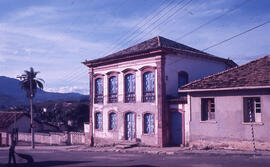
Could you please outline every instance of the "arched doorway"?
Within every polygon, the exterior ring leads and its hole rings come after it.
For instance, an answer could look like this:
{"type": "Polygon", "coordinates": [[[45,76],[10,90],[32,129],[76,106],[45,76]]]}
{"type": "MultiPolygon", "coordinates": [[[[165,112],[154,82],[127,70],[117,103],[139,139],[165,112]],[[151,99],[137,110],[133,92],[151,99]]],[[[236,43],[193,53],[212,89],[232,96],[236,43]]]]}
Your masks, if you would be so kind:
{"type": "Polygon", "coordinates": [[[132,140],[136,138],[135,134],[136,130],[135,123],[135,114],[131,112],[129,112],[125,114],[125,139],[128,140],[132,140]]]}

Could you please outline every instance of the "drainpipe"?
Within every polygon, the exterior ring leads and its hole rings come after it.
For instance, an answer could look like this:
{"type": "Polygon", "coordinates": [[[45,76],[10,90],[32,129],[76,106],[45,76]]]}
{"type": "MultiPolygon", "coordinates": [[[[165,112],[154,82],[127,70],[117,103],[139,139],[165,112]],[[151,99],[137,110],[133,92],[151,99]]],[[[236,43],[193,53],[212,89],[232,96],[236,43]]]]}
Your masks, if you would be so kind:
{"type": "Polygon", "coordinates": [[[93,111],[93,99],[94,101],[93,96],[93,78],[94,70],[93,68],[89,68],[89,87],[90,85],[89,94],[89,130],[90,144],[89,142],[90,146],[93,146],[94,145],[93,130],[93,116],[92,118],[93,114],[92,115],[93,111]]]}

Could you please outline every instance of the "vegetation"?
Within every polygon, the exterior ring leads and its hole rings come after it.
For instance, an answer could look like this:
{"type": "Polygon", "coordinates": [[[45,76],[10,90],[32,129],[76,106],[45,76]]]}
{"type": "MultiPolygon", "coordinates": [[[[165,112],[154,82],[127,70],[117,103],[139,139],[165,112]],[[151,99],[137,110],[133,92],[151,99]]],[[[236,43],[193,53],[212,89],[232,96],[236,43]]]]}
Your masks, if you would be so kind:
{"type": "Polygon", "coordinates": [[[39,72],[35,72],[33,68],[31,66],[30,71],[25,70],[24,72],[25,73],[20,76],[17,77],[20,78],[21,82],[19,83],[21,84],[21,88],[26,91],[26,95],[28,99],[29,97],[30,103],[31,120],[31,124],[32,142],[32,148],[34,148],[35,147],[34,142],[34,138],[33,121],[33,98],[34,98],[37,91],[37,88],[43,89],[43,86],[44,80],[40,78],[36,78],[39,72]]]}

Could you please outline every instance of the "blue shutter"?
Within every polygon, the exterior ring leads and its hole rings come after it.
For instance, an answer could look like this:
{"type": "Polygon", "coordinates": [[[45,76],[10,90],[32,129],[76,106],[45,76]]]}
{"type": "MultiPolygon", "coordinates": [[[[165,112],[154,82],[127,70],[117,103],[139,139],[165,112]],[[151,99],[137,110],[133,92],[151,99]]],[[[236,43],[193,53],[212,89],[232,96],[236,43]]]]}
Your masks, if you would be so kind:
{"type": "Polygon", "coordinates": [[[117,79],[114,75],[113,77],[110,77],[109,82],[109,93],[112,94],[116,94],[118,91],[118,86],[117,79]]]}
{"type": "Polygon", "coordinates": [[[180,72],[178,78],[178,88],[179,88],[188,83],[188,74],[184,72],[180,72]]]}
{"type": "Polygon", "coordinates": [[[117,102],[118,87],[118,83],[117,78],[116,76],[113,76],[109,78],[109,101],[110,103],[114,103],[117,102]]]}
{"type": "Polygon", "coordinates": [[[97,78],[99,79],[96,79],[95,87],[95,91],[96,95],[103,95],[103,83],[101,78],[97,78]]]}
{"type": "Polygon", "coordinates": [[[154,118],[152,114],[151,114],[148,113],[144,115],[144,132],[148,134],[150,134],[154,133],[154,118]]]}
{"type": "Polygon", "coordinates": [[[146,102],[153,102],[155,98],[155,82],[154,73],[152,72],[147,72],[143,74],[143,94],[144,96],[143,101],[146,102]]]}
{"type": "Polygon", "coordinates": [[[109,117],[110,121],[110,130],[116,130],[117,128],[117,120],[116,113],[110,113],[109,117]]]}
{"type": "Polygon", "coordinates": [[[97,78],[95,81],[95,103],[103,103],[103,82],[102,78],[97,78]]]}
{"type": "Polygon", "coordinates": [[[97,114],[96,112],[96,129],[102,129],[102,115],[99,111],[97,114]]]}
{"type": "Polygon", "coordinates": [[[130,93],[135,92],[135,75],[133,74],[128,74],[127,76],[126,74],[125,81],[126,79],[125,85],[126,83],[125,87],[126,85],[126,92],[130,93]]]}
{"type": "Polygon", "coordinates": [[[125,77],[125,94],[126,98],[125,96],[126,100],[124,101],[129,102],[134,102],[135,100],[135,75],[133,74],[127,74],[125,77]]]}

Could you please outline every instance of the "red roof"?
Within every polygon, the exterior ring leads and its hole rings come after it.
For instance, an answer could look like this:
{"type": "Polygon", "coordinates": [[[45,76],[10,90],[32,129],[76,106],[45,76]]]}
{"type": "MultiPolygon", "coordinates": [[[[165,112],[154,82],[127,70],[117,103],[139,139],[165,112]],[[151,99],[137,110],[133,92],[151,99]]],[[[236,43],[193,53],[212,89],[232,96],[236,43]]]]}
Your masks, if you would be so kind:
{"type": "Polygon", "coordinates": [[[8,130],[6,129],[10,127],[9,126],[13,124],[15,119],[15,113],[16,115],[16,121],[22,117],[25,116],[29,117],[28,114],[21,112],[12,112],[4,111],[0,111],[0,130],[8,130]]]}
{"type": "Polygon", "coordinates": [[[250,62],[241,66],[235,67],[225,71],[212,75],[211,75],[200,80],[194,81],[183,86],[180,90],[188,90],[201,89],[199,90],[208,89],[229,88],[250,87],[265,87],[269,86],[270,88],[270,55],[258,59],[250,62]]]}
{"type": "Polygon", "coordinates": [[[132,55],[138,55],[140,54],[141,56],[136,57],[138,58],[143,58],[142,55],[147,55],[149,55],[151,51],[161,50],[162,49],[168,52],[175,52],[188,53],[188,55],[193,56],[199,56],[203,57],[217,60],[226,63],[229,67],[233,67],[238,65],[231,60],[230,60],[215,56],[209,54],[193,48],[179,43],[160,36],[158,36],[140,43],[123,50],[117,52],[106,56],[104,57],[88,61],[83,62],[85,65],[90,66],[97,66],[102,63],[103,64],[107,62],[110,64],[114,61],[111,60],[117,60],[121,59],[124,61],[132,55]]]}

